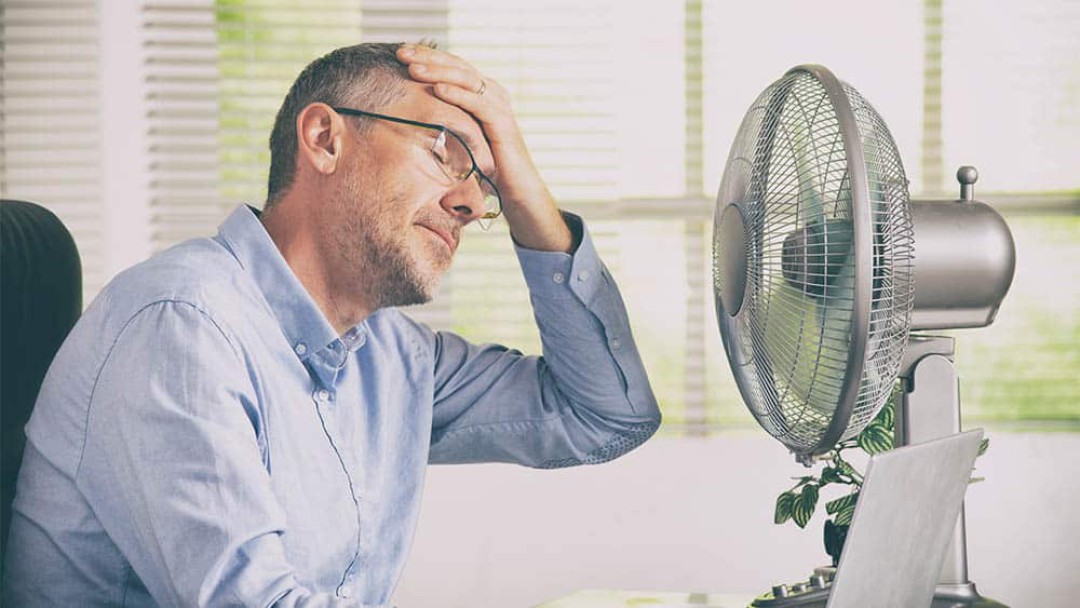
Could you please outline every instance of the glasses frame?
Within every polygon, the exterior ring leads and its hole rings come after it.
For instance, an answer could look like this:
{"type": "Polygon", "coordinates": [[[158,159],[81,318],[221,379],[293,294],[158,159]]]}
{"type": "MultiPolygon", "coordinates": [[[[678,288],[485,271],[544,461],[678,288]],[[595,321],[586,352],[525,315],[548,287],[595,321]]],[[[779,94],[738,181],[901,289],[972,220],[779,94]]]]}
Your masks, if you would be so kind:
{"type": "MultiPolygon", "coordinates": [[[[501,194],[492,180],[481,171],[470,148],[461,136],[444,125],[423,122],[351,108],[331,106],[334,111],[340,114],[357,117],[368,117],[443,132],[457,139],[469,156],[472,166],[469,172],[459,179],[448,175],[451,179],[458,179],[460,184],[475,174],[477,179],[488,184],[495,195],[497,203],[495,211],[486,211],[478,219],[485,220],[493,220],[502,214],[501,194]]],[[[436,156],[436,162],[442,163],[436,156]]],[[[431,154],[435,156],[433,149],[431,154]]]]}

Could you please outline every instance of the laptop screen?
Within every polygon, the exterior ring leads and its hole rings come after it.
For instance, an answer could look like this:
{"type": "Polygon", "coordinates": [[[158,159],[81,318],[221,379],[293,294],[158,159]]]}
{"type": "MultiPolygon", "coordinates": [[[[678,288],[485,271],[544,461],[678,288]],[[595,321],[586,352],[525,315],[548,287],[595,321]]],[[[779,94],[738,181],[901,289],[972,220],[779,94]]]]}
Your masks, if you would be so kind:
{"type": "Polygon", "coordinates": [[[902,447],[870,457],[863,485],[829,597],[828,608],[864,608],[868,606],[907,608],[931,605],[945,555],[953,534],[983,434],[982,430],[973,430],[920,444],[902,447]]]}

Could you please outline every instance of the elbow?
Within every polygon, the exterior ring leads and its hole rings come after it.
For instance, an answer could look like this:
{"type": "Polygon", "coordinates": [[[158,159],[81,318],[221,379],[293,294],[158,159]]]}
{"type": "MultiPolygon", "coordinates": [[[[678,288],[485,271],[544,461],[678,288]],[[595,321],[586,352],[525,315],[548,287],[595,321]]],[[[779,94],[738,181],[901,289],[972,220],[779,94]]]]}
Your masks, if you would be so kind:
{"type": "Polygon", "coordinates": [[[561,468],[571,466],[605,463],[620,457],[642,445],[657,432],[661,423],[661,415],[658,408],[653,408],[648,414],[618,421],[608,420],[606,426],[607,430],[600,435],[606,437],[603,441],[587,450],[573,450],[578,453],[568,458],[543,462],[539,468],[561,468]]]}

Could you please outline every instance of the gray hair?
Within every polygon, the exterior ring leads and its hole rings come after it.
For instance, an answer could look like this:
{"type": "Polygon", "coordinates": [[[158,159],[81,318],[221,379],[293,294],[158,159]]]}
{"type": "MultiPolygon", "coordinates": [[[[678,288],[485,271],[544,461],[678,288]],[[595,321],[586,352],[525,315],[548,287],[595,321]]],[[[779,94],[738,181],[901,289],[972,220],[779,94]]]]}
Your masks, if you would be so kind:
{"type": "Polygon", "coordinates": [[[265,208],[269,208],[282,197],[292,184],[296,172],[297,150],[296,116],[309,104],[319,102],[334,106],[350,106],[369,111],[378,111],[405,93],[404,82],[409,79],[407,68],[396,58],[396,52],[402,43],[366,43],[337,49],[313,61],[300,73],[287,94],[277,114],[269,141],[271,157],[265,208]]]}

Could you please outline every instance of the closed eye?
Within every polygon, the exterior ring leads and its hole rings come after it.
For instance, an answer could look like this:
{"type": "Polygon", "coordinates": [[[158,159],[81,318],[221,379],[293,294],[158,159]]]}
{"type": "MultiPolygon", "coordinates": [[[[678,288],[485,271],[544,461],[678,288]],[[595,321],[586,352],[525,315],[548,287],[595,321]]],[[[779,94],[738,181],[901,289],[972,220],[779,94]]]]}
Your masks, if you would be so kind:
{"type": "Polygon", "coordinates": [[[445,131],[440,131],[431,147],[431,152],[441,164],[446,165],[449,161],[449,157],[446,145],[446,141],[447,135],[445,131]]]}

